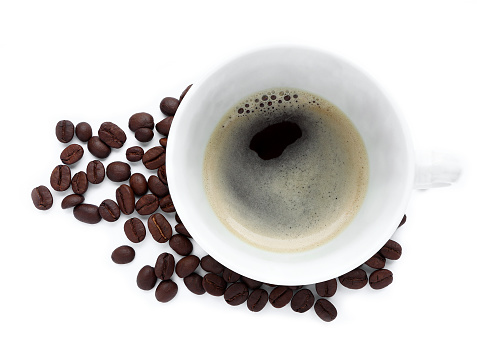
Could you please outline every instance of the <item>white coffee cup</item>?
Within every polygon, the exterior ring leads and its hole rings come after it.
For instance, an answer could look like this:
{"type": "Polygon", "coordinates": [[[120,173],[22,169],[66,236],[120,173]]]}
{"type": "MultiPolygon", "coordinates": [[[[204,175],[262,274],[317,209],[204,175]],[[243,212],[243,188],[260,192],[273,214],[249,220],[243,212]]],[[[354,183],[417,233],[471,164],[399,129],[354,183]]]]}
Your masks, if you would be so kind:
{"type": "Polygon", "coordinates": [[[406,123],[387,95],[369,75],[345,59],[333,54],[310,48],[283,46],[262,49],[239,56],[220,66],[194,85],[183,100],[173,121],[167,148],[167,176],[172,199],[182,221],[196,242],[209,254],[224,265],[242,275],[264,282],[282,285],[305,285],[337,277],[361,265],[381,248],[394,233],[403,216],[413,189],[447,185],[459,179],[460,168],[454,158],[430,152],[422,158],[422,166],[417,165],[415,153],[406,123]],[[205,193],[203,177],[203,165],[206,147],[212,133],[223,115],[240,100],[258,91],[279,87],[302,89],[323,97],[341,109],[357,128],[365,144],[369,161],[369,180],[367,193],[360,210],[351,223],[337,236],[320,247],[299,253],[280,253],[263,250],[245,242],[227,230],[214,212],[205,193]]]}

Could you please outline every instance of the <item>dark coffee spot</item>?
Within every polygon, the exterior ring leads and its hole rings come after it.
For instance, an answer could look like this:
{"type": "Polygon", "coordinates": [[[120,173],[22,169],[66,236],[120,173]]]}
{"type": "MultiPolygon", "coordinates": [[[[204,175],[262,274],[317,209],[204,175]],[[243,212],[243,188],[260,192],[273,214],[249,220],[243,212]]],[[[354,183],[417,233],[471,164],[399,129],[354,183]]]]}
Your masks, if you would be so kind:
{"type": "Polygon", "coordinates": [[[267,160],[279,157],[283,152],[287,146],[293,143],[302,136],[302,132],[300,128],[297,124],[287,121],[276,123],[277,124],[270,125],[254,135],[250,143],[249,147],[258,154],[260,158],[267,160]]]}

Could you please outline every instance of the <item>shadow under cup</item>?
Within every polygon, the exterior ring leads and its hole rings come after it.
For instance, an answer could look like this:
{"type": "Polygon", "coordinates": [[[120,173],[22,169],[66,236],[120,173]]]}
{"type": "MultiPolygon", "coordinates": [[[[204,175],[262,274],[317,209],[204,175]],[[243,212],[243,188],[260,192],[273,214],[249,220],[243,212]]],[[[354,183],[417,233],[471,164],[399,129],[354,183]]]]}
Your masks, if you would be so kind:
{"type": "Polygon", "coordinates": [[[380,249],[395,231],[404,213],[413,186],[415,167],[413,148],[406,125],[386,95],[367,74],[341,58],[318,50],[295,47],[280,47],[256,51],[239,57],[223,65],[191,88],[179,108],[171,129],[167,149],[167,176],[174,204],[181,219],[193,237],[204,250],[224,265],[245,276],[264,282],[282,285],[297,285],[314,283],[334,278],[359,266],[380,249]],[[367,193],[360,210],[351,223],[340,233],[322,246],[302,252],[280,253],[263,250],[246,243],[230,232],[217,217],[209,203],[205,192],[203,178],[203,164],[206,146],[213,131],[225,113],[242,99],[256,92],[272,88],[296,88],[316,94],[339,107],[353,123],[361,135],[368,154],[369,166],[369,179],[367,193]]]}

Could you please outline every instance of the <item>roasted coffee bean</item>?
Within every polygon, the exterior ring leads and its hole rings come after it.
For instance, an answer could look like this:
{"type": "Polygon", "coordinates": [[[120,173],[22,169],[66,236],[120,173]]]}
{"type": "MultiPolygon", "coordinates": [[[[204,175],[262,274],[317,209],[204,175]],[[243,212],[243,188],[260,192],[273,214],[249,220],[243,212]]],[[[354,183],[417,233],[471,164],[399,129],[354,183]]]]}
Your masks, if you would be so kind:
{"type": "Polygon", "coordinates": [[[203,279],[201,276],[196,273],[189,274],[191,275],[185,277],[183,281],[187,288],[193,293],[198,295],[202,295],[206,292],[202,285],[203,279]]]}
{"type": "Polygon", "coordinates": [[[135,162],[139,161],[142,159],[144,152],[144,151],[141,147],[137,146],[135,146],[127,149],[126,153],[126,157],[128,161],[135,162]]]}
{"type": "Polygon", "coordinates": [[[162,182],[157,176],[153,175],[151,175],[148,180],[148,189],[156,196],[161,198],[169,194],[169,190],[167,185],[162,182]]]}
{"type": "Polygon", "coordinates": [[[192,237],[186,228],[182,223],[175,225],[175,230],[176,232],[184,235],[189,238],[193,238],[192,237]]]}
{"type": "Polygon", "coordinates": [[[159,167],[158,170],[157,175],[158,173],[158,178],[165,184],[167,185],[168,181],[167,180],[166,165],[163,165],[159,167]]]}
{"type": "Polygon", "coordinates": [[[124,184],[119,186],[116,190],[116,196],[117,202],[121,212],[126,215],[132,214],[135,208],[135,198],[134,193],[130,186],[124,184]]]}
{"type": "Polygon", "coordinates": [[[318,295],[322,297],[331,297],[336,294],[337,288],[337,282],[335,278],[322,282],[316,283],[315,288],[318,295]]]}
{"type": "Polygon", "coordinates": [[[135,137],[138,141],[143,142],[148,142],[152,140],[154,136],[154,133],[152,129],[148,128],[140,128],[135,131],[135,137]]]}
{"type": "Polygon", "coordinates": [[[166,157],[165,151],[162,147],[158,146],[151,148],[145,152],[142,158],[142,161],[145,167],[150,170],[154,170],[165,164],[166,157]]]}
{"type": "Polygon", "coordinates": [[[72,191],[76,194],[80,194],[79,195],[83,194],[87,191],[88,187],[88,181],[86,173],[84,171],[80,171],[75,174],[72,179],[71,182],[72,191]]]}
{"type": "Polygon", "coordinates": [[[224,294],[227,284],[223,278],[217,275],[212,273],[209,273],[204,276],[202,281],[202,285],[206,292],[214,296],[221,296],[224,294]]]}
{"type": "Polygon", "coordinates": [[[180,224],[182,224],[182,222],[177,212],[175,215],[175,220],[180,224]]]}
{"type": "Polygon", "coordinates": [[[226,267],[223,272],[223,274],[222,276],[227,283],[232,283],[237,282],[240,278],[242,276],[226,267]]]}
{"type": "Polygon", "coordinates": [[[84,203],[77,205],[73,210],[73,214],[75,218],[82,222],[90,224],[95,224],[101,221],[101,217],[98,210],[98,207],[94,205],[90,204],[85,204],[84,203]]]}
{"type": "Polygon", "coordinates": [[[181,234],[176,234],[171,237],[169,241],[170,246],[174,251],[180,255],[185,256],[189,255],[192,251],[193,250],[193,246],[190,240],[185,236],[181,234]]]}
{"type": "Polygon", "coordinates": [[[281,308],[287,305],[291,300],[293,296],[293,291],[289,288],[285,286],[276,286],[270,293],[269,300],[273,307],[277,308],[281,308]]]}
{"type": "Polygon", "coordinates": [[[143,290],[151,290],[155,285],[157,281],[157,278],[154,271],[154,268],[148,265],[142,267],[139,272],[138,272],[136,281],[139,288],[143,290]]]}
{"type": "Polygon", "coordinates": [[[147,181],[145,177],[145,176],[140,173],[135,173],[131,175],[129,183],[135,195],[140,196],[141,196],[147,193],[148,187],[147,181]]]}
{"type": "Polygon", "coordinates": [[[83,142],[87,142],[92,136],[92,129],[90,125],[86,122],[81,122],[79,123],[78,123],[75,129],[75,133],[78,139],[83,142]]]}
{"type": "Polygon", "coordinates": [[[156,130],[161,134],[165,136],[168,136],[174,117],[166,117],[168,118],[164,118],[163,120],[156,124],[156,130]]]}
{"type": "Polygon", "coordinates": [[[405,214],[402,219],[398,227],[400,227],[406,223],[406,218],[407,220],[406,214],[405,214]]]}
{"type": "Polygon", "coordinates": [[[181,102],[189,90],[192,86],[194,84],[190,84],[190,85],[186,87],[186,88],[181,94],[179,100],[179,102],[181,102]]]}
{"type": "Polygon", "coordinates": [[[202,257],[201,262],[200,264],[203,270],[214,273],[218,275],[222,273],[224,269],[224,266],[217,261],[212,257],[209,255],[205,255],[207,256],[202,257]]]}
{"type": "Polygon", "coordinates": [[[175,210],[174,203],[173,205],[172,199],[170,195],[167,195],[161,199],[159,204],[162,211],[167,212],[174,212],[175,210]]]}
{"type": "Polygon", "coordinates": [[[103,163],[98,160],[95,160],[88,163],[86,170],[87,177],[89,182],[93,184],[98,184],[102,182],[104,180],[105,176],[105,168],[103,164],[103,163]]]}
{"type": "Polygon", "coordinates": [[[53,198],[51,193],[49,189],[45,186],[41,185],[33,189],[31,193],[31,197],[34,205],[37,209],[42,210],[47,210],[51,208],[53,203],[53,198]]]}
{"type": "Polygon", "coordinates": [[[115,124],[111,122],[105,122],[101,124],[101,125],[98,131],[98,135],[102,142],[109,146],[113,148],[121,148],[127,140],[126,135],[122,129],[115,124]]]}
{"type": "Polygon", "coordinates": [[[67,196],[62,200],[61,205],[62,209],[66,209],[74,207],[82,203],[86,199],[81,195],[75,194],[71,194],[67,196]]]}
{"type": "Polygon", "coordinates": [[[291,306],[292,310],[299,313],[303,313],[307,311],[312,308],[315,302],[315,298],[312,292],[308,289],[301,289],[297,292],[296,292],[291,301],[291,306]]]}
{"type": "Polygon", "coordinates": [[[61,152],[60,156],[60,160],[65,164],[70,165],[75,163],[81,159],[84,153],[83,149],[80,145],[76,144],[72,144],[68,146],[61,152]]]}
{"type": "Polygon", "coordinates": [[[124,225],[124,231],[127,237],[131,242],[136,243],[143,241],[146,235],[146,230],[144,225],[142,221],[138,218],[131,218],[126,221],[124,225]]]}
{"type": "Polygon", "coordinates": [[[167,280],[165,281],[161,281],[157,287],[155,292],[155,296],[158,301],[164,303],[168,302],[173,299],[176,295],[178,291],[178,287],[176,283],[171,280],[167,280]]]}
{"type": "Polygon", "coordinates": [[[398,260],[401,256],[402,252],[402,248],[400,244],[397,243],[397,242],[390,239],[381,249],[379,253],[387,259],[394,260],[398,260]]]}
{"type": "Polygon", "coordinates": [[[74,133],[74,126],[72,122],[68,120],[62,120],[57,123],[56,128],[56,136],[59,141],[63,143],[67,143],[71,141],[73,137],[74,133]]]}
{"type": "Polygon", "coordinates": [[[162,138],[159,140],[159,144],[165,149],[166,149],[168,140],[167,138],[162,138]]]}
{"type": "Polygon", "coordinates": [[[155,264],[155,271],[156,277],[161,279],[163,280],[167,280],[171,278],[174,272],[175,262],[174,256],[171,254],[167,253],[163,253],[158,256],[158,257],[155,264]]]}
{"type": "Polygon", "coordinates": [[[120,216],[120,210],[116,202],[110,199],[103,200],[98,209],[100,216],[105,220],[109,222],[114,222],[118,220],[120,216]]]}
{"type": "Polygon", "coordinates": [[[140,215],[149,215],[155,212],[159,207],[159,200],[155,195],[151,194],[147,194],[143,196],[136,202],[136,204],[135,208],[140,215]]]}
{"type": "Polygon", "coordinates": [[[120,264],[125,264],[129,263],[134,260],[135,255],[135,251],[132,247],[125,245],[119,247],[114,250],[111,256],[111,258],[115,263],[120,264]]]}
{"type": "Polygon", "coordinates": [[[138,129],[142,128],[146,128],[153,129],[154,127],[154,121],[153,116],[149,114],[144,112],[140,112],[135,114],[130,117],[128,127],[129,125],[130,130],[134,132],[138,129]]]}
{"type": "Polygon", "coordinates": [[[253,312],[258,312],[262,310],[266,305],[269,299],[268,292],[263,289],[256,289],[250,294],[248,298],[247,305],[248,309],[253,312]]]}
{"type": "Polygon", "coordinates": [[[89,139],[87,146],[90,153],[96,157],[99,158],[103,159],[108,157],[109,156],[111,152],[111,148],[107,145],[97,136],[94,136],[89,139]]]}
{"type": "Polygon", "coordinates": [[[111,180],[115,182],[121,182],[125,181],[129,179],[131,174],[131,169],[130,165],[124,162],[119,161],[115,161],[115,162],[110,163],[107,167],[106,171],[107,177],[111,180]]]}
{"type": "Polygon", "coordinates": [[[189,255],[179,260],[176,265],[176,274],[181,278],[183,278],[189,275],[195,271],[198,266],[200,262],[200,260],[197,256],[193,255],[189,255]]]}
{"type": "Polygon", "coordinates": [[[71,183],[71,172],[70,168],[66,165],[57,165],[53,170],[50,177],[50,183],[52,188],[56,191],[65,191],[70,187],[71,183]]]}
{"type": "Polygon", "coordinates": [[[157,213],[150,216],[148,220],[148,228],[151,233],[153,238],[159,243],[165,243],[171,238],[172,234],[172,228],[170,224],[164,216],[159,213],[157,213]]]}
{"type": "Polygon", "coordinates": [[[241,276],[241,280],[247,285],[249,289],[256,289],[260,288],[263,284],[263,283],[249,278],[244,276],[241,276]]]}
{"type": "Polygon", "coordinates": [[[392,283],[393,281],[393,275],[391,271],[386,269],[380,269],[372,272],[369,278],[369,283],[371,288],[376,289],[381,289],[386,287],[392,283]]]}
{"type": "Polygon", "coordinates": [[[175,98],[171,97],[166,97],[161,101],[160,105],[160,109],[162,113],[168,116],[174,116],[176,112],[179,105],[179,101],[175,98]]]}
{"type": "Polygon", "coordinates": [[[248,287],[243,283],[239,282],[238,283],[234,283],[232,284],[225,290],[224,294],[224,298],[226,302],[230,305],[235,306],[239,305],[243,303],[248,299],[249,293],[248,287]]]}
{"type": "Polygon", "coordinates": [[[289,288],[294,291],[297,290],[301,289],[305,286],[301,285],[297,285],[299,286],[286,286],[289,288]]]}
{"type": "Polygon", "coordinates": [[[380,253],[376,253],[376,254],[366,261],[365,264],[370,267],[376,269],[380,269],[384,267],[385,265],[386,260],[384,256],[383,257],[380,253]]]}
{"type": "Polygon", "coordinates": [[[322,320],[326,322],[330,322],[334,320],[337,316],[337,311],[334,305],[329,301],[325,299],[318,299],[314,305],[314,309],[316,313],[322,320]]]}
{"type": "Polygon", "coordinates": [[[349,272],[338,277],[340,283],[347,288],[352,289],[361,289],[367,284],[368,280],[366,272],[362,269],[361,268],[357,268],[349,272]]]}

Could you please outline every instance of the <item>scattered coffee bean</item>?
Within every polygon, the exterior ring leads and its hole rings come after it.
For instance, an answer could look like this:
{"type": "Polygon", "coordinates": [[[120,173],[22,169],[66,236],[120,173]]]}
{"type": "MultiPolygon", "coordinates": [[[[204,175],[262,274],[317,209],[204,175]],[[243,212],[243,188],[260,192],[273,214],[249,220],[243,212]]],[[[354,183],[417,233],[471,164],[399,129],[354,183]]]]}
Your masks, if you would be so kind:
{"type": "Polygon", "coordinates": [[[204,276],[202,281],[202,285],[206,292],[214,296],[221,296],[224,294],[227,284],[223,278],[217,275],[212,273],[209,273],[204,276]]]}
{"type": "Polygon", "coordinates": [[[89,139],[87,146],[90,153],[96,157],[99,158],[103,159],[108,157],[109,156],[111,152],[111,148],[107,145],[97,136],[94,136],[89,139]]]}
{"type": "Polygon", "coordinates": [[[192,273],[184,278],[184,283],[189,290],[193,293],[198,295],[202,295],[206,292],[202,285],[203,279],[201,276],[196,273],[192,273]]]}
{"type": "Polygon", "coordinates": [[[398,227],[400,227],[406,223],[406,218],[407,220],[406,214],[405,214],[402,219],[398,227]]]}
{"type": "Polygon", "coordinates": [[[223,276],[222,276],[227,283],[232,283],[237,282],[240,278],[242,276],[226,267],[223,272],[223,276]]]}
{"type": "Polygon", "coordinates": [[[80,145],[76,144],[72,144],[68,146],[61,152],[60,157],[60,159],[64,165],[65,164],[70,165],[75,163],[81,159],[84,153],[83,149],[80,145]]]}
{"type": "Polygon", "coordinates": [[[167,185],[168,181],[167,180],[166,165],[163,165],[158,168],[158,177],[163,183],[167,185]]]}
{"type": "Polygon", "coordinates": [[[57,123],[56,128],[56,136],[59,141],[63,143],[67,143],[71,141],[73,137],[74,133],[74,126],[72,122],[68,120],[62,120],[57,123]]]}
{"type": "Polygon", "coordinates": [[[371,288],[376,289],[381,289],[386,287],[392,283],[393,279],[393,275],[391,271],[386,269],[380,269],[372,272],[369,278],[369,283],[371,288]]]}
{"type": "Polygon", "coordinates": [[[156,124],[156,130],[161,134],[165,136],[168,136],[174,117],[166,117],[168,118],[164,118],[163,120],[156,124]]]}
{"type": "Polygon", "coordinates": [[[157,278],[154,271],[154,268],[148,265],[142,267],[139,272],[138,272],[136,281],[139,288],[143,290],[151,290],[155,285],[157,281],[157,278]]]}
{"type": "Polygon", "coordinates": [[[179,260],[176,265],[176,273],[180,278],[184,278],[186,277],[195,271],[198,266],[200,262],[200,260],[197,256],[193,255],[189,255],[179,260]]]}
{"type": "Polygon", "coordinates": [[[145,176],[140,173],[135,173],[131,175],[129,183],[135,195],[140,196],[141,196],[147,193],[148,188],[148,184],[146,179],[145,176]]]}
{"type": "Polygon", "coordinates": [[[105,168],[103,164],[103,163],[98,160],[94,160],[90,162],[89,162],[86,169],[87,178],[90,183],[94,184],[98,184],[102,182],[104,180],[105,176],[105,168]]]}
{"type": "Polygon", "coordinates": [[[190,240],[185,236],[181,234],[176,234],[171,237],[169,241],[170,246],[174,251],[180,255],[185,256],[189,255],[192,251],[193,250],[193,246],[190,240]]]}
{"type": "Polygon", "coordinates": [[[74,217],[80,221],[89,224],[95,224],[101,221],[101,217],[97,206],[90,204],[86,204],[82,203],[73,208],[73,213],[74,217]]]}
{"type": "Polygon", "coordinates": [[[176,295],[178,290],[178,287],[176,283],[171,280],[167,280],[165,281],[161,281],[157,287],[155,292],[155,296],[158,301],[164,303],[168,302],[173,299],[176,295]]]}
{"type": "Polygon", "coordinates": [[[179,100],[180,103],[188,92],[190,88],[191,88],[193,84],[190,84],[190,85],[186,87],[186,88],[181,94],[179,100]]]}
{"type": "Polygon", "coordinates": [[[334,305],[329,301],[325,299],[318,299],[314,305],[314,309],[319,318],[326,322],[330,322],[334,320],[337,316],[337,311],[334,305]]]}
{"type": "Polygon", "coordinates": [[[138,141],[143,142],[148,142],[152,140],[154,136],[154,133],[152,129],[148,128],[138,128],[135,133],[135,137],[138,141]]]}
{"type": "Polygon", "coordinates": [[[140,215],[149,215],[155,212],[159,207],[159,200],[155,195],[151,194],[147,194],[143,196],[136,202],[136,204],[135,208],[140,215]]]}
{"type": "Polygon", "coordinates": [[[165,151],[162,147],[158,146],[151,148],[145,152],[142,158],[142,161],[145,167],[150,170],[154,170],[165,164],[166,157],[165,151]]]}
{"type": "Polygon", "coordinates": [[[116,190],[116,197],[118,205],[120,209],[123,214],[128,215],[132,214],[135,208],[135,198],[134,193],[130,186],[125,184],[121,184],[116,190]]]}
{"type": "Polygon", "coordinates": [[[241,280],[247,285],[249,289],[256,289],[260,288],[263,284],[263,283],[249,278],[244,276],[241,276],[241,280]]]}
{"type": "Polygon", "coordinates": [[[80,194],[79,195],[83,194],[87,191],[88,187],[88,181],[86,173],[84,171],[80,171],[75,174],[72,179],[71,182],[72,191],[76,194],[80,194]]]}
{"type": "Polygon", "coordinates": [[[159,144],[165,149],[166,149],[168,140],[167,138],[162,138],[159,140],[159,144]]]}
{"type": "Polygon", "coordinates": [[[308,289],[301,289],[297,292],[296,292],[291,301],[291,306],[292,310],[299,313],[303,313],[307,311],[312,308],[315,302],[315,298],[312,292],[308,289]]]}
{"type": "Polygon", "coordinates": [[[111,256],[111,258],[115,263],[120,264],[125,264],[129,263],[134,260],[135,255],[135,251],[132,247],[125,245],[119,247],[114,250],[111,256]]]}
{"type": "Polygon", "coordinates": [[[361,268],[357,268],[349,272],[338,277],[339,282],[344,286],[347,288],[352,289],[358,289],[362,288],[367,284],[368,280],[366,272],[362,269],[361,268]]]}
{"type": "Polygon", "coordinates": [[[269,298],[269,300],[273,307],[277,308],[281,308],[287,305],[291,300],[293,296],[293,291],[289,288],[285,286],[276,286],[271,292],[269,298]]]}
{"type": "Polygon", "coordinates": [[[182,223],[175,225],[175,230],[176,232],[184,235],[189,238],[193,238],[192,237],[186,228],[182,223]]]}
{"type": "Polygon", "coordinates": [[[322,297],[331,297],[336,294],[337,288],[337,282],[335,278],[322,282],[316,283],[315,288],[318,295],[322,297]]]}
{"type": "Polygon", "coordinates": [[[62,200],[61,205],[62,209],[66,209],[74,207],[82,203],[85,199],[82,195],[75,194],[71,194],[67,196],[62,200]]]}
{"type": "Polygon", "coordinates": [[[210,272],[218,275],[222,273],[224,269],[224,266],[217,261],[212,257],[209,255],[205,255],[207,256],[202,257],[200,265],[201,265],[202,269],[208,272],[210,272]]]}
{"type": "Polygon", "coordinates": [[[159,213],[157,213],[150,216],[148,220],[148,227],[151,234],[154,239],[159,243],[165,243],[171,238],[172,234],[172,227],[164,216],[159,213]]]}
{"type": "Polygon", "coordinates": [[[115,124],[111,122],[105,122],[101,124],[101,125],[98,131],[98,135],[102,142],[109,146],[113,148],[121,148],[126,141],[126,135],[122,129],[115,124]]]}
{"type": "Polygon", "coordinates": [[[269,299],[268,292],[263,289],[255,289],[249,296],[247,302],[247,306],[250,311],[254,312],[258,312],[262,310],[266,305],[269,299]]]}
{"type": "Polygon", "coordinates": [[[108,178],[112,181],[117,182],[121,182],[125,181],[129,179],[131,174],[131,169],[130,165],[124,162],[118,161],[116,161],[111,163],[107,166],[106,173],[108,178]]]}
{"type": "Polygon", "coordinates": [[[174,212],[175,210],[174,203],[173,205],[172,199],[170,195],[167,195],[161,199],[159,204],[162,211],[167,212],[174,212]]]}
{"type": "Polygon", "coordinates": [[[169,190],[167,185],[162,182],[157,176],[153,175],[151,175],[148,180],[148,189],[156,196],[161,198],[164,197],[169,194],[169,190]]]}
{"type": "Polygon", "coordinates": [[[386,262],[386,258],[379,253],[376,253],[376,254],[366,261],[365,264],[366,265],[372,268],[376,269],[380,269],[384,267],[386,262]]]}
{"type": "Polygon", "coordinates": [[[135,162],[139,161],[142,159],[144,152],[144,151],[141,147],[137,146],[135,146],[127,149],[126,153],[126,157],[128,161],[135,162]]]}
{"type": "Polygon", "coordinates": [[[182,222],[178,214],[179,213],[175,213],[175,220],[180,224],[182,224],[182,222]]]}
{"type": "Polygon", "coordinates": [[[176,112],[179,105],[179,101],[175,98],[171,97],[166,97],[161,101],[160,106],[160,108],[161,112],[167,116],[174,116],[176,112]]]}
{"type": "Polygon", "coordinates": [[[243,303],[248,299],[249,293],[248,287],[243,283],[239,282],[238,283],[234,283],[229,286],[225,291],[224,294],[224,298],[226,302],[230,305],[235,306],[241,305],[243,303]]]}
{"type": "Polygon", "coordinates": [[[146,235],[146,230],[144,225],[142,221],[138,218],[131,218],[126,221],[124,225],[124,231],[127,237],[131,242],[136,243],[143,241],[146,235]]]}
{"type": "Polygon", "coordinates": [[[305,286],[301,285],[297,285],[299,286],[287,286],[288,288],[294,291],[297,290],[301,289],[305,286]]]}
{"type": "Polygon", "coordinates": [[[53,170],[50,177],[50,184],[52,188],[56,191],[63,191],[67,190],[70,186],[71,182],[71,172],[70,168],[66,165],[57,165],[53,170]]]}
{"type": "Polygon", "coordinates": [[[75,133],[78,139],[83,142],[87,142],[92,136],[92,129],[90,125],[86,122],[81,122],[79,123],[78,123],[75,129],[75,133]]]}
{"type": "Polygon", "coordinates": [[[105,220],[109,222],[114,222],[118,220],[120,216],[120,210],[116,202],[110,199],[103,200],[98,209],[100,216],[105,220]]]}
{"type": "Polygon", "coordinates": [[[153,116],[149,114],[144,112],[140,112],[142,113],[137,113],[131,116],[129,120],[129,124],[128,125],[131,131],[135,132],[138,129],[142,128],[146,128],[153,129],[154,127],[154,121],[153,116]]]}
{"type": "Polygon", "coordinates": [[[163,253],[158,256],[158,257],[155,264],[155,271],[156,277],[161,279],[162,280],[169,280],[172,276],[174,272],[175,262],[174,256],[171,254],[167,253],[163,253]]]}
{"type": "Polygon", "coordinates": [[[387,259],[394,260],[398,260],[401,256],[402,252],[402,248],[400,244],[390,239],[381,249],[379,253],[387,259]]]}
{"type": "Polygon", "coordinates": [[[31,197],[34,205],[37,209],[42,210],[47,210],[51,208],[53,203],[53,198],[51,193],[49,189],[45,186],[41,185],[33,189],[31,193],[31,197]]]}

